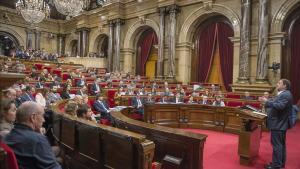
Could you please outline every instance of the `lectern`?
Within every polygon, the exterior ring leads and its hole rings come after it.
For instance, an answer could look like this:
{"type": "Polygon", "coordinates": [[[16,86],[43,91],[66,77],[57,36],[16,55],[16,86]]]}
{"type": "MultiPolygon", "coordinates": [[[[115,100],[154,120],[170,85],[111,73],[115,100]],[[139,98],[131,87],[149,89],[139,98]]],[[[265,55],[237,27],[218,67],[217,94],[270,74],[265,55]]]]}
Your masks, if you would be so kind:
{"type": "Polygon", "coordinates": [[[249,110],[240,109],[240,117],[242,121],[241,129],[239,134],[239,138],[238,153],[240,157],[240,164],[245,165],[250,165],[257,155],[258,155],[259,151],[261,136],[261,125],[258,124],[262,124],[266,117],[266,115],[265,114],[249,110]]]}

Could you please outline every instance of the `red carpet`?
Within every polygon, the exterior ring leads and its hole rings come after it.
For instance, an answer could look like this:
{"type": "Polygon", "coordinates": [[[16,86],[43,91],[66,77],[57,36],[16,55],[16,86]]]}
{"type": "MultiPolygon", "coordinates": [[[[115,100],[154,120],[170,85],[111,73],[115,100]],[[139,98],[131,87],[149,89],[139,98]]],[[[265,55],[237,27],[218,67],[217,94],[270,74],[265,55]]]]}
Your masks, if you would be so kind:
{"type": "MultiPolygon", "coordinates": [[[[263,132],[260,148],[259,156],[251,167],[239,165],[238,146],[238,136],[233,134],[222,133],[213,131],[206,130],[192,129],[184,129],[185,131],[189,131],[195,133],[199,133],[209,135],[205,144],[204,155],[204,169],[263,169],[265,163],[270,162],[272,158],[272,149],[270,141],[270,133],[266,132],[263,132]]],[[[287,161],[285,169],[300,169],[300,121],[293,129],[288,130],[287,135],[287,161]]]]}

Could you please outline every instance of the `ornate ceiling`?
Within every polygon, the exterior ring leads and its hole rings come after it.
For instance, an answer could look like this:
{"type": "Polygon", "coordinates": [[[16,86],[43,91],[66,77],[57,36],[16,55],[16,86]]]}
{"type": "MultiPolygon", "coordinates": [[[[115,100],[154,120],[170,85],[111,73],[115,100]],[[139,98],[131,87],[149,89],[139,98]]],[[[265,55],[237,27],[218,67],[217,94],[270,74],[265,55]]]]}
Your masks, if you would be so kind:
{"type": "MultiPolygon", "coordinates": [[[[63,15],[58,12],[54,6],[54,3],[53,5],[52,0],[46,0],[48,3],[49,1],[49,3],[51,10],[50,18],[55,19],[65,20],[66,18],[67,17],[63,15]]],[[[14,9],[16,8],[15,5],[18,0],[0,0],[0,6],[2,6],[14,9]]],[[[91,0],[90,3],[89,9],[88,10],[94,9],[100,6],[97,4],[97,0],[91,0]]]]}

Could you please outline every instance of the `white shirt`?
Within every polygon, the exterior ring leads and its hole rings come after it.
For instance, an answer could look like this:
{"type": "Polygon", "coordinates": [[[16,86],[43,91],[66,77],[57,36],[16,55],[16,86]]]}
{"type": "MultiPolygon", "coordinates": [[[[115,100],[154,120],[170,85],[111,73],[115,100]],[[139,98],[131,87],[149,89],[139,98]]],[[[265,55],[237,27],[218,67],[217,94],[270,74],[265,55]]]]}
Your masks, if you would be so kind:
{"type": "Polygon", "coordinates": [[[37,93],[35,97],[35,99],[37,103],[38,104],[42,106],[44,109],[46,106],[46,100],[42,94],[41,93],[37,93]]]}
{"type": "Polygon", "coordinates": [[[278,91],[277,96],[281,94],[283,91],[282,89],[282,91],[278,91]]]}

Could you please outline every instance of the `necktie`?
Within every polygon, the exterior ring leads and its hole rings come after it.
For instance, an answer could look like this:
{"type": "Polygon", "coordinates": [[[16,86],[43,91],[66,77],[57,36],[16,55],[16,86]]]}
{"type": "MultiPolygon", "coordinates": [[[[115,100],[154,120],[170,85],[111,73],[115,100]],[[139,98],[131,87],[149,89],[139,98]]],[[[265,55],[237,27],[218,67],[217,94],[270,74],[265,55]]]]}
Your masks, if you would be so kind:
{"type": "Polygon", "coordinates": [[[101,100],[100,103],[102,105],[106,112],[108,112],[107,108],[105,106],[101,100]]]}
{"type": "Polygon", "coordinates": [[[138,107],[141,107],[142,105],[140,99],[138,99],[138,107]]]}
{"type": "Polygon", "coordinates": [[[27,95],[29,99],[29,101],[33,101],[33,100],[28,93],[27,95]]]}

